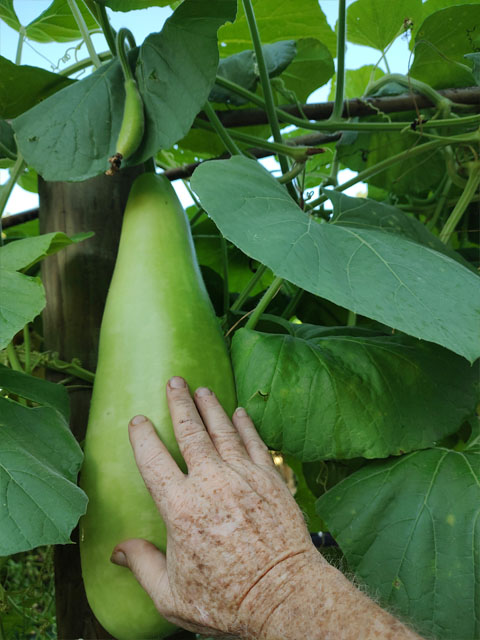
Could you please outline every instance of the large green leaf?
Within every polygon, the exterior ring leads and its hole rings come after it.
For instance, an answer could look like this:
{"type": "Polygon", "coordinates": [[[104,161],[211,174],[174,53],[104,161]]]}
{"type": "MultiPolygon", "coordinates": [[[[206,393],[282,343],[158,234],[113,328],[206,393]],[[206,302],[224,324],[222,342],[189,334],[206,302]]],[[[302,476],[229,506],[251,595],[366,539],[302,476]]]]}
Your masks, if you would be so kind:
{"type": "Polygon", "coordinates": [[[473,64],[472,73],[477,85],[480,85],[480,52],[473,53],[469,53],[464,56],[467,60],[471,60],[473,64]]]}
{"type": "Polygon", "coordinates": [[[366,198],[354,198],[332,190],[326,191],[335,208],[331,223],[347,227],[370,229],[375,229],[390,233],[397,234],[430,248],[445,255],[461,264],[476,273],[475,267],[471,265],[456,251],[450,249],[413,216],[407,214],[393,206],[384,203],[380,203],[366,198]]]}
{"type": "Polygon", "coordinates": [[[301,102],[306,102],[308,97],[313,91],[327,83],[334,73],[334,65],[332,56],[327,46],[316,38],[300,38],[297,42],[297,54],[292,62],[280,77],[284,84],[287,90],[294,92],[297,99],[301,102]]]}
{"type": "MultiPolygon", "coordinates": [[[[255,91],[259,80],[259,72],[254,51],[249,49],[220,60],[217,71],[217,75],[236,83],[251,91],[255,91]]],[[[271,44],[267,44],[262,47],[269,77],[275,77],[284,71],[296,56],[297,51],[295,41],[281,41],[271,44]]],[[[231,103],[237,105],[246,104],[248,100],[237,95],[218,85],[214,85],[209,97],[210,101],[231,103]]]]}
{"type": "Polygon", "coordinates": [[[162,148],[168,148],[183,137],[189,130],[195,117],[207,100],[215,78],[218,66],[217,31],[221,24],[234,19],[236,10],[236,0],[185,0],[165,23],[161,33],[149,35],[140,48],[136,74],[144,102],[146,122],[144,141],[130,163],[136,164],[149,158],[162,148]]]}
{"type": "MultiPolygon", "coordinates": [[[[82,35],[79,29],[76,21],[71,11],[67,0],[53,0],[49,7],[44,11],[34,20],[27,25],[25,30],[27,38],[35,41],[44,43],[51,42],[68,42],[82,39],[82,35]]],[[[82,0],[76,0],[79,9],[84,19],[89,32],[92,33],[101,31],[98,24],[82,0]]]]}
{"type": "Polygon", "coordinates": [[[21,26],[20,22],[14,8],[13,0],[0,0],[0,18],[10,27],[15,30],[18,30],[21,26]]]}
{"type": "MultiPolygon", "coordinates": [[[[196,115],[206,101],[215,77],[218,61],[216,30],[224,21],[233,19],[236,5],[235,0],[185,0],[165,24],[161,33],[149,35],[140,49],[130,52],[130,63],[137,63],[137,77],[144,102],[146,121],[144,140],[138,151],[127,164],[137,164],[154,155],[161,148],[168,148],[187,133],[196,115]]],[[[106,171],[108,157],[114,153],[123,115],[124,98],[123,76],[118,60],[104,65],[91,75],[47,99],[16,119],[13,124],[21,151],[28,164],[47,180],[62,180],[81,181],[106,171]]]]}
{"type": "Polygon", "coordinates": [[[67,245],[90,237],[91,233],[83,233],[71,238],[62,233],[52,233],[43,235],[15,240],[0,248],[0,349],[5,347],[17,332],[21,330],[25,324],[31,321],[43,310],[46,301],[43,285],[39,279],[18,273],[18,269],[26,269],[45,257],[60,250],[67,245]]]}
{"type": "Polygon", "coordinates": [[[382,601],[413,622],[429,637],[448,640],[476,640],[480,635],[479,599],[480,579],[480,451],[479,447],[461,452],[438,448],[414,453],[395,459],[370,463],[341,482],[318,500],[317,511],[325,520],[346,556],[349,565],[382,601]]]}
{"type": "Polygon", "coordinates": [[[412,38],[409,44],[410,48],[413,49],[415,45],[415,38],[425,19],[430,15],[440,10],[458,5],[467,4],[474,4],[466,0],[424,0],[422,7],[422,13],[421,20],[414,24],[412,28],[412,38]]]}
{"type": "Polygon", "coordinates": [[[412,76],[429,84],[435,88],[460,87],[476,85],[475,80],[471,70],[472,64],[468,64],[463,55],[477,51],[480,47],[480,24],[478,3],[455,6],[443,9],[430,15],[425,19],[418,32],[415,39],[414,58],[410,71],[412,76]]]}
{"type": "Polygon", "coordinates": [[[404,31],[403,26],[406,19],[411,20],[415,24],[422,16],[422,0],[398,0],[389,4],[387,9],[384,0],[357,0],[348,7],[347,14],[347,38],[350,42],[371,47],[380,51],[384,51],[388,44],[398,35],[404,31]]]}
{"type": "Polygon", "coordinates": [[[478,330],[480,311],[480,280],[476,275],[447,256],[398,235],[382,231],[320,223],[299,208],[280,184],[255,161],[235,156],[229,160],[208,162],[196,169],[192,179],[192,185],[208,214],[212,217],[222,234],[248,255],[267,265],[276,274],[303,288],[344,307],[414,336],[440,344],[473,361],[480,356],[480,334],[478,330]]]}
{"type": "Polygon", "coordinates": [[[1,252],[0,255],[0,349],[4,348],[18,331],[40,314],[46,304],[44,289],[40,279],[27,276],[17,272],[4,269],[1,265],[1,252]]]}
{"type": "Polygon", "coordinates": [[[292,325],[293,335],[268,334],[242,329],[236,332],[232,344],[232,353],[239,403],[247,409],[267,446],[308,462],[322,459],[379,458],[432,446],[443,437],[457,431],[462,422],[473,413],[476,403],[478,368],[470,366],[464,359],[430,343],[420,342],[406,336],[373,336],[357,330],[357,335],[332,335],[331,330],[307,325],[292,325]]]}
{"type": "Polygon", "coordinates": [[[123,77],[120,65],[117,61],[110,61],[92,74],[46,99],[15,119],[13,125],[20,150],[29,165],[33,167],[45,180],[58,181],[66,180],[79,181],[99,174],[106,170],[110,150],[114,148],[122,118],[124,98],[123,77]]]}
{"type": "Polygon", "coordinates": [[[16,145],[11,125],[6,121],[0,119],[0,158],[5,158],[16,155],[16,145]]]}
{"type": "Polygon", "coordinates": [[[70,431],[65,419],[56,411],[50,407],[26,408],[0,396],[0,557],[33,548],[43,544],[68,543],[71,531],[86,510],[87,498],[83,491],[74,484],[83,458],[80,448],[70,431]]]}
{"type": "Polygon", "coordinates": [[[0,364],[0,389],[17,395],[40,404],[56,409],[68,420],[70,411],[68,394],[65,388],[61,385],[52,383],[46,380],[17,371],[11,369],[0,364]]]}
{"type": "MultiPolygon", "coordinates": [[[[328,47],[332,55],[336,55],[336,38],[326,19],[317,0],[298,0],[294,3],[290,0],[252,0],[253,7],[261,38],[263,44],[284,40],[297,40],[301,38],[316,38],[328,47]]],[[[219,31],[218,37],[221,44],[220,52],[222,56],[227,56],[245,49],[250,49],[252,45],[248,24],[241,3],[239,3],[239,9],[237,18],[234,24],[223,26],[219,31]]]]}
{"type": "Polygon", "coordinates": [[[83,233],[70,237],[62,232],[52,232],[50,233],[11,242],[0,249],[1,266],[5,269],[13,271],[22,269],[26,269],[44,258],[57,252],[63,248],[73,243],[87,239],[94,234],[90,232],[83,233]]]}
{"type": "Polygon", "coordinates": [[[36,67],[25,65],[17,65],[0,55],[0,118],[13,118],[23,113],[59,90],[76,82],[64,76],[36,67]]]}

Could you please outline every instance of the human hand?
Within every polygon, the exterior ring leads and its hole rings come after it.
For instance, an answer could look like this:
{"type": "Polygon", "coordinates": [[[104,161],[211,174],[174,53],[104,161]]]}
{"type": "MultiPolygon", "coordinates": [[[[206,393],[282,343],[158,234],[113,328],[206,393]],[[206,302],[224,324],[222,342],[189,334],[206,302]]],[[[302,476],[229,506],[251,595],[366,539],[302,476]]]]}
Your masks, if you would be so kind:
{"type": "Polygon", "coordinates": [[[291,592],[305,567],[326,562],[313,546],[301,513],[274,465],[270,454],[244,410],[237,409],[231,422],[213,393],[206,389],[197,389],[193,401],[183,378],[172,378],[167,386],[167,398],[177,441],[188,468],[188,476],[181,471],[157,435],[150,421],[142,416],[135,417],[128,427],[137,465],[166,525],[167,531],[167,550],[166,557],[151,543],[138,539],[123,541],[115,547],[111,561],[130,568],[164,617],[184,628],[201,634],[263,638],[272,612],[291,592]]]}

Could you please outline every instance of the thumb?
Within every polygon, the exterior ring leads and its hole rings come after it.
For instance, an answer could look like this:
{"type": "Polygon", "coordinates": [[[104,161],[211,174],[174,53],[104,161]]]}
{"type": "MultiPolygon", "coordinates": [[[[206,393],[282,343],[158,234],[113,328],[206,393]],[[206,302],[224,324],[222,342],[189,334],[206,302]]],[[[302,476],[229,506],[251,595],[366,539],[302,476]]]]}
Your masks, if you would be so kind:
{"type": "Polygon", "coordinates": [[[129,568],[137,580],[150,597],[161,614],[165,617],[174,616],[174,601],[169,582],[166,563],[166,557],[151,543],[143,539],[129,539],[118,544],[114,549],[110,559],[112,563],[129,568]]]}

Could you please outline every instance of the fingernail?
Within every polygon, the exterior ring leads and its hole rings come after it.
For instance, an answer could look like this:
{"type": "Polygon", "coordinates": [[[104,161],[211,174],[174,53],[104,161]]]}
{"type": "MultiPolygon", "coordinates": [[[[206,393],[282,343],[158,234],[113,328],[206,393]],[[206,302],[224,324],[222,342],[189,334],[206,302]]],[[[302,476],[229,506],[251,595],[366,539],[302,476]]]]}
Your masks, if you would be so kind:
{"type": "Polygon", "coordinates": [[[142,415],[138,415],[133,418],[132,417],[131,424],[134,425],[138,425],[142,423],[147,421],[147,420],[146,416],[142,415]]]}
{"type": "Polygon", "coordinates": [[[239,417],[246,417],[247,415],[247,414],[246,410],[242,407],[238,407],[235,412],[235,414],[239,417]]]}
{"type": "Polygon", "coordinates": [[[169,386],[174,389],[185,388],[186,386],[185,380],[181,377],[175,376],[176,377],[172,377],[169,381],[169,386]]]}
{"type": "Polygon", "coordinates": [[[212,395],[212,391],[209,389],[205,387],[200,387],[195,391],[196,396],[201,397],[212,395]]]}
{"type": "Polygon", "coordinates": [[[115,564],[120,565],[118,566],[128,567],[126,555],[121,551],[117,550],[112,553],[112,554],[110,558],[110,561],[115,564]]]}

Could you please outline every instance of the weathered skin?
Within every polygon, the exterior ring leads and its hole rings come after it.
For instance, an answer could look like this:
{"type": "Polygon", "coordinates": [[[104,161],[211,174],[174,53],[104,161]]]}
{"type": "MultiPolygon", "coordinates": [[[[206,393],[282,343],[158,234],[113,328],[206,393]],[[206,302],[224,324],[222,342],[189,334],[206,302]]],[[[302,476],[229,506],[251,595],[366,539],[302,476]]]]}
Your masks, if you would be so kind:
{"type": "Polygon", "coordinates": [[[130,423],[130,437],[139,469],[167,525],[168,544],[166,557],[147,541],[127,540],[117,545],[111,560],[131,569],[165,617],[186,628],[209,636],[269,640],[420,640],[418,636],[366,597],[322,557],[312,545],[302,514],[273,464],[268,451],[245,412],[237,409],[231,422],[214,395],[207,389],[198,389],[193,400],[182,380],[176,377],[169,381],[167,396],[177,439],[188,468],[188,476],[184,475],[156,435],[150,421],[139,415],[130,423]]]}
{"type": "Polygon", "coordinates": [[[149,640],[164,637],[175,630],[174,625],[164,620],[134,577],[109,561],[114,544],[128,537],[143,537],[164,551],[166,543],[165,527],[137,469],[129,441],[126,427],[133,414],[147,411],[163,441],[179,463],[183,465],[174,436],[164,391],[165,384],[173,371],[185,377],[193,387],[206,383],[215,389],[230,413],[235,407],[235,393],[230,362],[217,320],[202,281],[184,211],[167,179],[144,173],[134,183],[126,209],[117,260],[101,327],[98,364],[85,445],[85,461],[81,475],[81,485],[89,497],[88,513],[80,522],[80,545],[83,575],[89,603],[102,625],[119,640],[149,640]]]}

